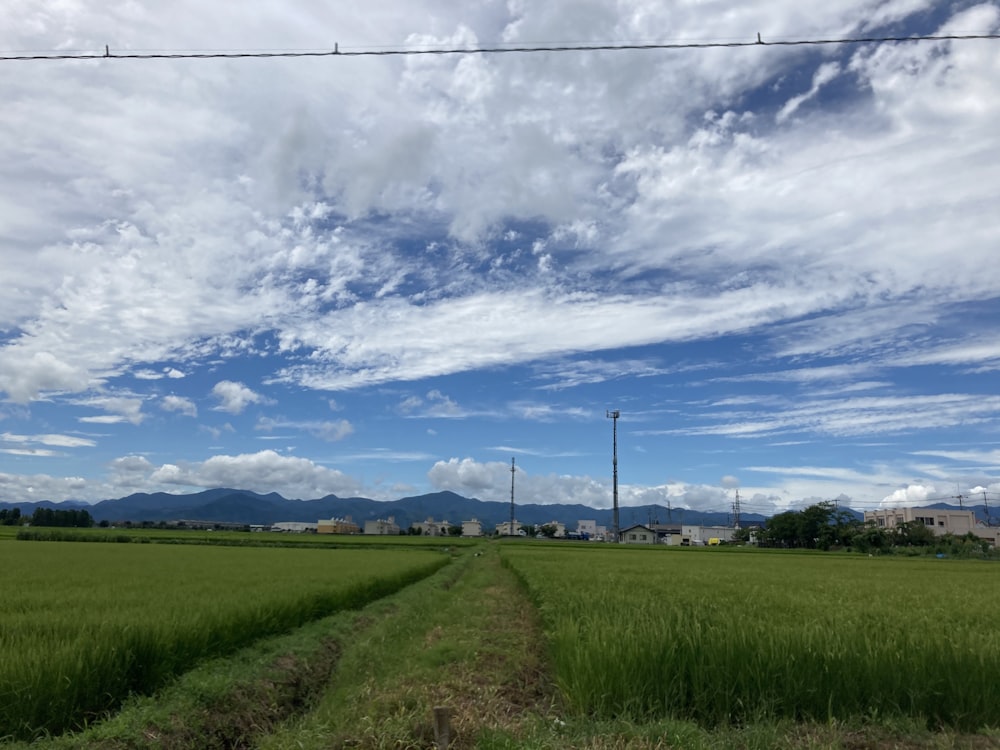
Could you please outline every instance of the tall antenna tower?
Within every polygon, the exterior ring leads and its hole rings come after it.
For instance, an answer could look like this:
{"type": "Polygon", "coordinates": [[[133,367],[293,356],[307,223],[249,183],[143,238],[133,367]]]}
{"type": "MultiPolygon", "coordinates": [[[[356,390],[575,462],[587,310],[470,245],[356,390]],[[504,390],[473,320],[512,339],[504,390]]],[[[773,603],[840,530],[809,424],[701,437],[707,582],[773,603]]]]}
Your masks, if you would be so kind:
{"type": "Polygon", "coordinates": [[[512,457],[510,470],[511,474],[511,493],[509,534],[513,536],[516,534],[514,527],[515,521],[515,503],[514,499],[515,465],[515,458],[512,457]]]}
{"type": "Polygon", "coordinates": [[[734,529],[739,530],[741,527],[741,521],[740,517],[741,513],[740,496],[739,490],[737,487],[733,507],[733,525],[734,529]]]}
{"type": "Polygon", "coordinates": [[[617,435],[617,421],[620,416],[620,410],[608,410],[605,417],[613,419],[613,527],[614,543],[620,543],[619,533],[620,529],[619,522],[618,483],[617,435]]]}

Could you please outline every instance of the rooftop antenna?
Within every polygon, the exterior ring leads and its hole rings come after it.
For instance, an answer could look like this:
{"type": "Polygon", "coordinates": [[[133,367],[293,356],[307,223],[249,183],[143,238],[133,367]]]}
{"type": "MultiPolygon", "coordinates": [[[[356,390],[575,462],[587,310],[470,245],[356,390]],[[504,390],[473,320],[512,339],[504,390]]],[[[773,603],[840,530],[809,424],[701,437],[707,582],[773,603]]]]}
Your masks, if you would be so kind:
{"type": "Polygon", "coordinates": [[[514,498],[515,466],[515,458],[512,457],[510,470],[511,474],[511,492],[510,515],[509,535],[513,536],[516,533],[514,528],[515,520],[515,502],[514,498]]]}
{"type": "Polygon", "coordinates": [[[618,470],[617,447],[617,421],[620,416],[620,410],[606,410],[606,417],[613,420],[613,531],[615,544],[620,542],[619,533],[619,514],[618,491],[618,470]]]}

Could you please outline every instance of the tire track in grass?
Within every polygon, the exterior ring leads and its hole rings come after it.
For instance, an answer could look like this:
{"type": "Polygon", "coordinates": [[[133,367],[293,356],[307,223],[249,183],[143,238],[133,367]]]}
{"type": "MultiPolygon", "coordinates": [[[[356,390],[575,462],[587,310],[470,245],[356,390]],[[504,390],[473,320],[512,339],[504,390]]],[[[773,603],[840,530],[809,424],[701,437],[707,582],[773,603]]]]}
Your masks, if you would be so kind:
{"type": "Polygon", "coordinates": [[[433,708],[442,705],[451,711],[451,749],[475,748],[488,736],[518,737],[530,732],[542,716],[551,715],[554,696],[537,612],[512,573],[501,566],[496,545],[488,545],[479,553],[465,557],[463,573],[448,586],[400,604],[398,611],[383,618],[357,643],[345,646],[337,687],[330,691],[314,712],[260,743],[263,750],[286,750],[307,748],[425,748],[434,746],[433,708]]]}

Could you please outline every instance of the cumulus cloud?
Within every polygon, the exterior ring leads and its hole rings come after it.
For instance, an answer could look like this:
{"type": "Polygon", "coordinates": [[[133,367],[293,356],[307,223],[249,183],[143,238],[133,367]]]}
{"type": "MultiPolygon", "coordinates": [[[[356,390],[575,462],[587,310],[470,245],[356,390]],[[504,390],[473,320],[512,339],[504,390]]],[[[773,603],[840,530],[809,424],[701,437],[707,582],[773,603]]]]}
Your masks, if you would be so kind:
{"type": "Polygon", "coordinates": [[[929,498],[938,496],[938,490],[932,485],[908,485],[907,487],[898,489],[883,498],[879,507],[888,508],[920,506],[926,504],[929,498]]]}
{"type": "Polygon", "coordinates": [[[252,390],[242,383],[228,380],[224,380],[217,383],[212,390],[212,395],[218,399],[219,403],[214,410],[224,411],[233,414],[241,414],[249,404],[266,403],[267,399],[252,390]]]}
{"type": "MultiPolygon", "coordinates": [[[[517,503],[558,504],[580,504],[600,509],[613,507],[613,494],[610,477],[597,479],[587,476],[555,475],[536,475],[517,467],[515,494],[517,503]]],[[[428,478],[436,490],[447,490],[486,501],[510,501],[510,464],[505,462],[481,462],[471,458],[454,458],[436,462],[428,472],[428,478]]],[[[676,483],[653,486],[643,486],[624,483],[619,486],[619,506],[626,507],[645,505],[722,512],[729,511],[731,500],[727,488],[676,483]]],[[[773,495],[768,501],[758,497],[758,506],[768,502],[770,507],[776,507],[773,495]]]]}
{"type": "Polygon", "coordinates": [[[207,488],[224,487],[249,490],[262,493],[277,492],[286,497],[308,499],[321,497],[329,494],[356,495],[359,489],[358,482],[337,470],[322,467],[307,459],[283,456],[274,451],[266,450],[251,454],[213,456],[205,461],[185,464],[163,464],[150,474],[151,481],[165,484],[207,488]]]}
{"type": "Polygon", "coordinates": [[[173,395],[168,395],[163,398],[160,405],[164,411],[169,411],[178,412],[186,416],[196,417],[198,413],[196,404],[189,398],[173,395]]]}

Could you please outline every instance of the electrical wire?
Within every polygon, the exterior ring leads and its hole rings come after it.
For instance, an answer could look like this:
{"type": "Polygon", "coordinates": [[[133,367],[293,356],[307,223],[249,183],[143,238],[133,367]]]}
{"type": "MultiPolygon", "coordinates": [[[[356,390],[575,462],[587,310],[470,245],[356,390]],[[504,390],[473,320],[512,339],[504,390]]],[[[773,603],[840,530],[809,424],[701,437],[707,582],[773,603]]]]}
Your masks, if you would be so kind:
{"type": "Polygon", "coordinates": [[[227,51],[195,52],[191,51],[161,52],[112,52],[107,45],[102,53],[1,54],[0,61],[85,60],[142,60],[279,58],[378,57],[391,56],[460,55],[553,52],[606,52],[699,49],[814,46],[843,44],[902,43],[984,40],[1000,40],[1000,34],[957,34],[901,37],[856,37],[825,39],[798,39],[766,41],[758,34],[754,41],[598,44],[568,44],[564,45],[468,47],[360,49],[339,50],[339,43],[331,50],[227,51]]]}

